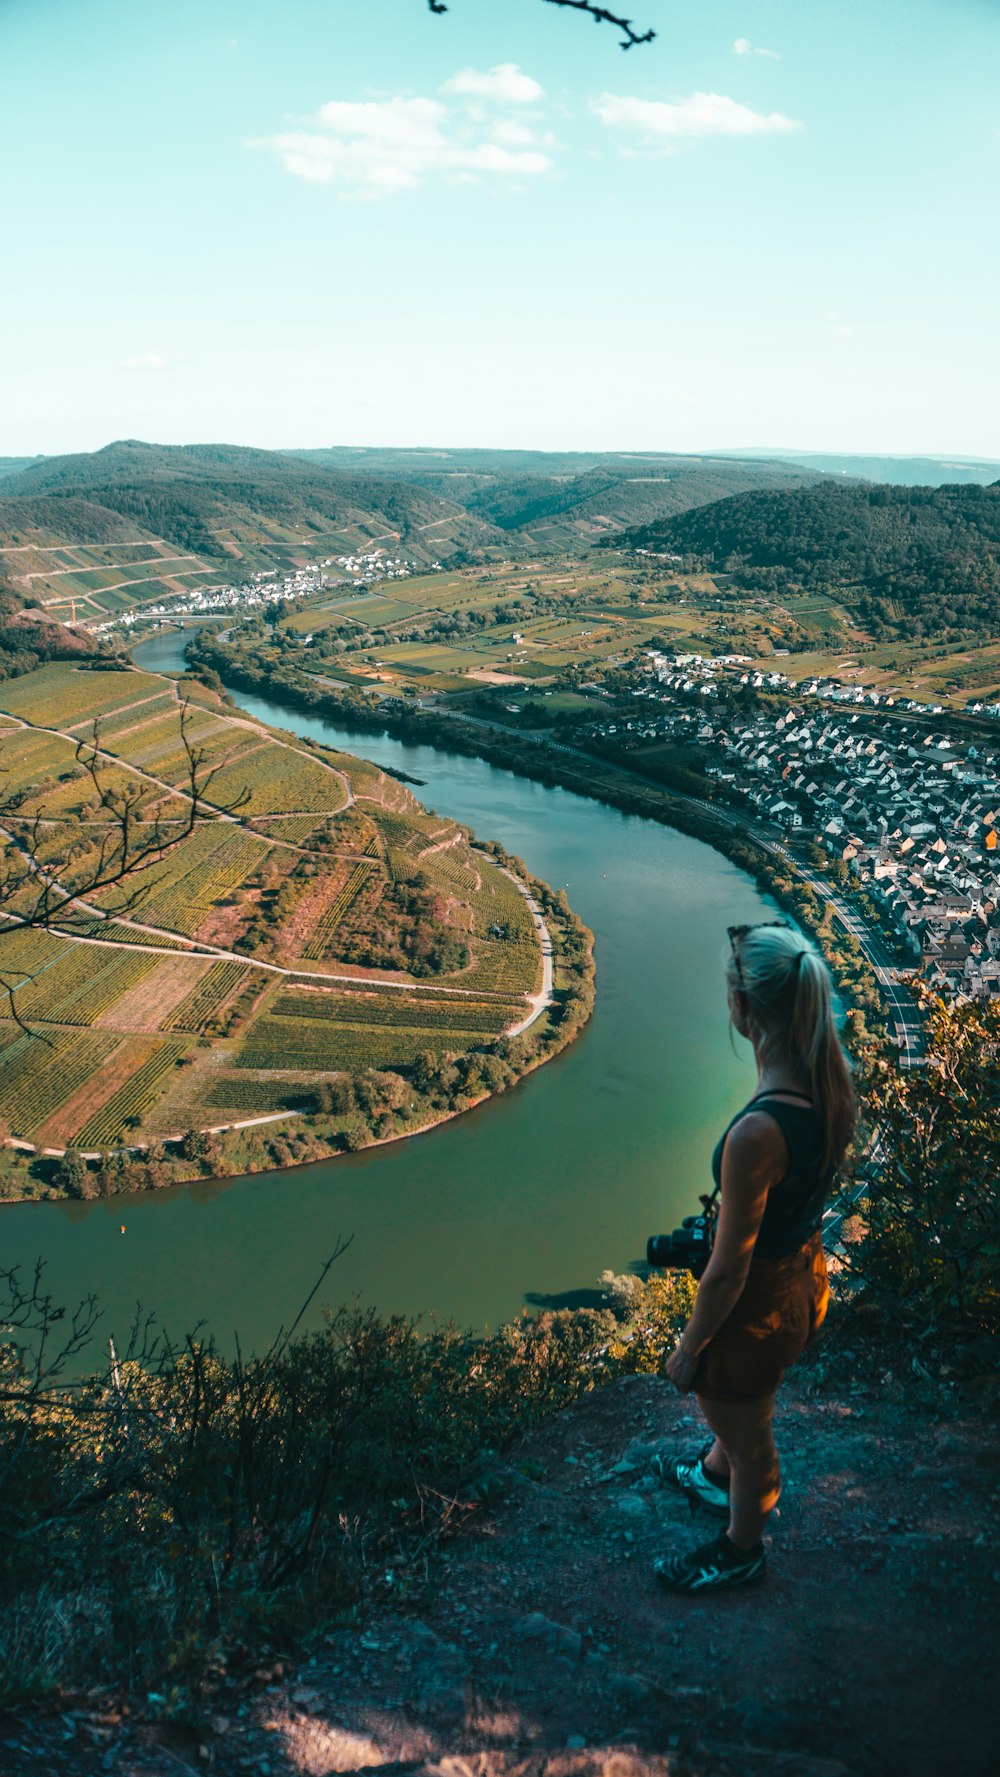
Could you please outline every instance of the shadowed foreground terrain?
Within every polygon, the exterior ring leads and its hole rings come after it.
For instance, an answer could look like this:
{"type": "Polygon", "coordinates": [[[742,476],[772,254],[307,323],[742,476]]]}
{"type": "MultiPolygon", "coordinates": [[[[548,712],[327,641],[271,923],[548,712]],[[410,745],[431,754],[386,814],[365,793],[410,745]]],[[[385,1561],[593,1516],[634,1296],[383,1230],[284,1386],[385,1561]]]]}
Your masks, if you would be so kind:
{"type": "Polygon", "coordinates": [[[992,1770],[998,1715],[991,1673],[1000,1587],[995,1508],[1000,1468],[991,1434],[967,1410],[948,1418],[901,1401],[895,1383],[833,1399],[790,1389],[777,1416],[786,1487],[769,1546],[770,1574],[764,1589],[698,1599],[661,1597],[648,1578],[654,1554],[714,1537],[719,1520],[694,1514],[682,1497],[654,1487],[645,1472],[652,1449],[695,1447],[701,1437],[695,1406],[657,1379],[637,1376],[598,1389],[538,1427],[489,1473],[486,1503],[454,1505],[456,1534],[428,1558],[427,1583],[407,1598],[387,1565],[375,1614],[326,1634],[311,1660],[293,1666],[275,1645],[248,1674],[221,1679],[196,1727],[152,1725],[110,1692],[69,1700],[59,1718],[0,1720],[0,1769],[6,1777],[107,1772],[153,1777],[193,1771],[321,1774],[379,1768],[465,1777],[811,1777],[959,1771],[966,1777],[992,1770]]]}

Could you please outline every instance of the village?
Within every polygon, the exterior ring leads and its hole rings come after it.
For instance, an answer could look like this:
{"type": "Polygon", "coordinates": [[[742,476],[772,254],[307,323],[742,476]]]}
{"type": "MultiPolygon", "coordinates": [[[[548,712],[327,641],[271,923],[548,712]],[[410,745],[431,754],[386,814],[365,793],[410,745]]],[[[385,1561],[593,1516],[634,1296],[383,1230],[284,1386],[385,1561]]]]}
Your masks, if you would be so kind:
{"type": "MultiPolygon", "coordinates": [[[[408,578],[415,570],[413,565],[402,558],[388,557],[378,550],[329,557],[281,572],[272,570],[251,573],[244,581],[203,587],[154,604],[146,604],[126,611],[106,623],[90,626],[95,634],[134,630],[136,625],[188,616],[210,616],[244,614],[276,603],[299,600],[338,586],[349,586],[354,590],[365,590],[377,581],[408,578]]],[[[430,572],[440,568],[440,563],[433,563],[430,572]]]]}
{"type": "Polygon", "coordinates": [[[705,751],[704,773],[735,803],[757,811],[761,820],[800,840],[814,840],[845,887],[869,898],[897,938],[900,956],[950,999],[987,1000],[1000,996],[1000,746],[974,741],[906,717],[928,707],[899,702],[889,712],[885,696],[818,680],[796,687],[783,673],[758,670],[740,656],[714,660],[650,651],[640,665],[633,695],[644,707],[633,719],[599,719],[589,731],[629,751],[672,738],[705,751]],[[743,712],[729,696],[724,717],[715,715],[707,700],[742,688],[783,693],[772,710],[760,704],[743,712]],[[865,703],[869,709],[817,708],[824,699],[839,705],[865,703]],[[877,700],[882,706],[876,718],[870,707],[877,700]]]}

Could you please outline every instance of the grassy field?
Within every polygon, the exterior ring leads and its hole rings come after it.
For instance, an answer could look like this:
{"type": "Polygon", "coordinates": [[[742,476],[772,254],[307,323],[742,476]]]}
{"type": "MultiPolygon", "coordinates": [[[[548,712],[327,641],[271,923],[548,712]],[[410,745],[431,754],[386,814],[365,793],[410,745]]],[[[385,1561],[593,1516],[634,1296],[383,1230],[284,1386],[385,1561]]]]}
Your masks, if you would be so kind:
{"type": "MultiPolygon", "coordinates": [[[[263,1116],[312,1104],[314,1081],[372,1070],[408,1069],[419,1057],[487,1048],[527,1014],[525,999],[540,979],[540,947],[524,897],[489,857],[473,850],[454,823],[423,811],[405,787],[364,761],[270,733],[200,688],[188,732],[212,781],[202,779],[192,828],[177,686],[160,676],[53,665],[0,685],[0,757],[10,809],[4,819],[19,846],[33,846],[38,872],[60,870],[70,857],[76,904],[55,903],[49,930],[0,925],[0,974],[21,1024],[0,1017],[0,1114],[13,1136],[52,1148],[114,1149],[220,1122],[220,1109],[263,1116]],[[448,968],[429,989],[409,977],[405,950],[393,964],[357,962],[369,921],[405,933],[411,895],[419,921],[446,919],[448,968]],[[140,816],[130,844],[154,845],[153,812],[169,817],[142,868],[123,882],[87,893],[88,872],[116,833],[101,791],[137,797],[140,816]],[[96,786],[76,760],[76,744],[97,721],[101,737],[96,786]],[[309,986],[310,970],[329,986],[309,986]]],[[[9,908],[27,914],[37,874],[9,908]]]]}
{"type": "Polygon", "coordinates": [[[306,601],[282,625],[293,635],[314,638],[301,663],[306,670],[363,688],[387,683],[426,698],[462,701],[488,673],[528,679],[542,690],[616,666],[653,643],[705,653],[742,652],[766,661],[782,648],[781,669],[795,679],[835,672],[848,681],[961,706],[971,697],[993,700],[1000,692],[1000,642],[988,636],[977,646],[897,642],[878,644],[858,628],[837,594],[783,595],[780,600],[742,588],[732,575],[691,574],[610,549],[420,576],[386,587],[306,601]],[[491,620],[479,628],[458,624],[477,611],[491,620]],[[344,653],[343,643],[370,633],[370,643],[344,653]],[[443,622],[455,633],[439,634],[443,622]],[[426,633],[402,639],[416,628],[426,633]]]}

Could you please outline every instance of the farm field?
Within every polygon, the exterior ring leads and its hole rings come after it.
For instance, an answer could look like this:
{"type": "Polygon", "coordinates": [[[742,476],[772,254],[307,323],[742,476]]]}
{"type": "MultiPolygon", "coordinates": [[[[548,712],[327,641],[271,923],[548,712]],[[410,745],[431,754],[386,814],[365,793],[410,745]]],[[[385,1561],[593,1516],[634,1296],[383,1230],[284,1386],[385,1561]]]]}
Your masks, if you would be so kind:
{"type": "Polygon", "coordinates": [[[847,681],[962,706],[972,695],[989,701],[1000,695],[1000,643],[991,635],[974,644],[876,643],[857,628],[839,593],[785,594],[779,599],[741,587],[733,575],[685,572],[682,565],[642,559],[614,548],[585,550],[567,533],[561,545],[572,553],[560,556],[549,553],[555,538],[540,524],[528,528],[545,552],[536,558],[442,572],[332,598],[328,592],[303,602],[281,625],[290,635],[313,638],[300,663],[306,672],[364,688],[381,684],[460,708],[488,672],[532,681],[537,691],[561,690],[583,675],[597,677],[654,643],[706,653],[743,652],[764,660],[788,646],[781,666],[794,680],[833,672],[845,656],[856,656],[843,676],[847,681]]]}
{"type": "Polygon", "coordinates": [[[46,927],[0,924],[0,1114],[12,1137],[50,1151],[132,1149],[234,1118],[310,1115],[317,1081],[412,1069],[418,1061],[490,1048],[524,1018],[541,973],[540,947],[527,903],[513,881],[452,822],[422,810],[405,786],[364,761],[278,735],[241,717],[201,686],[187,731],[202,764],[192,822],[177,682],[137,671],[94,671],[59,663],[0,685],[0,759],[14,806],[4,819],[33,862],[9,911],[29,918],[47,874],[68,870],[76,901],[52,900],[46,927]],[[117,859],[121,836],[114,810],[134,807],[129,857],[148,849],[134,873],[94,888],[93,870],[117,859]],[[98,722],[97,785],[76,760],[76,746],[98,722]]]}

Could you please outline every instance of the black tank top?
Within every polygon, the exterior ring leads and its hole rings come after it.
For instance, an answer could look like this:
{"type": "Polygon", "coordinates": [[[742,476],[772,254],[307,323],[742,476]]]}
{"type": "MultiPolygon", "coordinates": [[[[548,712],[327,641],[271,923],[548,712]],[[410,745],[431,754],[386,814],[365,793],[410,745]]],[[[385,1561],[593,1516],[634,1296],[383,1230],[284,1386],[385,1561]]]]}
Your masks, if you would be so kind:
{"type": "Polygon", "coordinates": [[[805,1094],[794,1094],[802,1103],[790,1104],[772,1094],[762,1092],[741,1109],[726,1128],[712,1155],[712,1174],[717,1187],[721,1184],[721,1161],[726,1137],[735,1124],[751,1111],[760,1108],[779,1125],[788,1149],[788,1166],[782,1179],[769,1191],[754,1250],[754,1258],[779,1259],[797,1252],[819,1230],[835,1169],[823,1164],[824,1131],[821,1116],[805,1094]]]}

